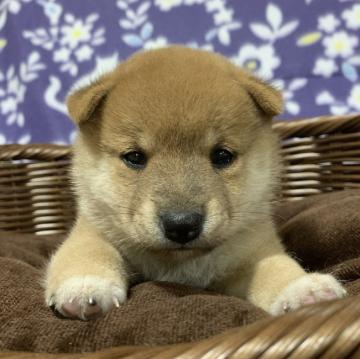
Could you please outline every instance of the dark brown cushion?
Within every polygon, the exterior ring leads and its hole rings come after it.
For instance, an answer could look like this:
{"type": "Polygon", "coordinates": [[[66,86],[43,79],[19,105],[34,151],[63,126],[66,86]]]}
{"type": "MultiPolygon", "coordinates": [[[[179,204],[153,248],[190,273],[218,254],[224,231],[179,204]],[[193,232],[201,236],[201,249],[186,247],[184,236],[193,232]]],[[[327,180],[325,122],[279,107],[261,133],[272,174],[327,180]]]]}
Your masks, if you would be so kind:
{"type": "MultiPolygon", "coordinates": [[[[86,322],[58,318],[44,305],[43,290],[40,285],[46,260],[63,238],[56,236],[41,237],[7,233],[0,233],[0,349],[5,350],[60,352],[72,352],[93,351],[125,344],[142,344],[155,345],[185,342],[203,339],[233,327],[247,324],[268,316],[262,310],[243,300],[184,286],[167,283],[149,282],[134,286],[130,291],[127,303],[104,317],[94,321],[86,322]]],[[[359,294],[360,290],[359,274],[360,270],[360,191],[349,191],[333,194],[316,196],[303,201],[283,204],[278,210],[275,216],[279,230],[289,251],[306,267],[313,270],[320,269],[326,272],[332,272],[346,282],[347,289],[353,294],[359,294]]]]}
{"type": "Polygon", "coordinates": [[[234,297],[229,297],[185,286],[168,283],[152,282],[142,283],[131,288],[128,301],[118,309],[115,309],[103,318],[88,322],[57,318],[44,303],[44,294],[40,284],[46,257],[63,240],[58,236],[40,236],[0,233],[0,349],[55,352],[70,352],[93,351],[124,344],[163,344],[187,342],[202,339],[221,332],[229,328],[247,324],[268,316],[265,312],[245,301],[234,297]]]}
{"type": "Polygon", "coordinates": [[[334,274],[339,280],[344,281],[349,292],[353,294],[360,294],[360,190],[349,190],[308,197],[306,200],[284,203],[278,209],[275,216],[280,235],[289,253],[293,255],[308,271],[320,271],[334,274]]]}

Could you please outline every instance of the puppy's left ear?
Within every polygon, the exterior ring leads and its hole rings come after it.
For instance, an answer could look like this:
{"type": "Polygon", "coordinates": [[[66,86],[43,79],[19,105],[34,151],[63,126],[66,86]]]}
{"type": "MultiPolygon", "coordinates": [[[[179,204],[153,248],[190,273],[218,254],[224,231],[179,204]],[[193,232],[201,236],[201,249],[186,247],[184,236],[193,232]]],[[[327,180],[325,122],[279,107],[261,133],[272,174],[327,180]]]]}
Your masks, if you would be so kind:
{"type": "Polygon", "coordinates": [[[281,92],[265,82],[259,79],[249,75],[244,78],[242,82],[244,87],[261,110],[267,115],[271,117],[281,114],[283,110],[283,100],[281,92]]]}

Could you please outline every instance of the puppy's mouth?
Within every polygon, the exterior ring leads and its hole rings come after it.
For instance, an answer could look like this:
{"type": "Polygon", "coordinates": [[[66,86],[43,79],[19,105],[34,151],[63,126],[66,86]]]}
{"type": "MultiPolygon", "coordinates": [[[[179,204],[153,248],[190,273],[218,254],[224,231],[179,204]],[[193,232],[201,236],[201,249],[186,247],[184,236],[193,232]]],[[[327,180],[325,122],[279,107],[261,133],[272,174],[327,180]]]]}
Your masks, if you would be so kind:
{"type": "Polygon", "coordinates": [[[212,251],[215,247],[211,246],[204,247],[186,246],[178,246],[176,247],[171,247],[157,248],[152,250],[152,252],[163,255],[179,255],[194,256],[198,256],[206,254],[212,251]]]}
{"type": "Polygon", "coordinates": [[[206,253],[214,249],[212,248],[214,247],[204,247],[200,248],[194,247],[180,247],[178,248],[170,249],[170,251],[175,252],[187,252],[202,253],[206,253]]]}

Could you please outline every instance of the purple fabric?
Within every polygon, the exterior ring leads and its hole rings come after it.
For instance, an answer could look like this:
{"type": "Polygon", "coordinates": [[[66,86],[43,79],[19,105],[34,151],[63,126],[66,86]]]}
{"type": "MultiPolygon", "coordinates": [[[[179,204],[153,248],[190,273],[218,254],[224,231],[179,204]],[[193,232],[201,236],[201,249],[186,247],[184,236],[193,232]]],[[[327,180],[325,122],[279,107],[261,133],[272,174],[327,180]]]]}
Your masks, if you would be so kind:
{"type": "Polygon", "coordinates": [[[74,127],[67,117],[64,101],[67,92],[76,80],[94,69],[97,63],[120,61],[142,48],[152,48],[174,43],[180,43],[222,53],[237,63],[254,71],[285,91],[286,108],[282,118],[288,119],[329,114],[339,114],[360,111],[360,86],[358,76],[360,65],[360,2],[351,0],[275,0],[271,2],[247,0],[99,0],[0,0],[0,144],[38,142],[71,143],[74,136],[74,127]]]}

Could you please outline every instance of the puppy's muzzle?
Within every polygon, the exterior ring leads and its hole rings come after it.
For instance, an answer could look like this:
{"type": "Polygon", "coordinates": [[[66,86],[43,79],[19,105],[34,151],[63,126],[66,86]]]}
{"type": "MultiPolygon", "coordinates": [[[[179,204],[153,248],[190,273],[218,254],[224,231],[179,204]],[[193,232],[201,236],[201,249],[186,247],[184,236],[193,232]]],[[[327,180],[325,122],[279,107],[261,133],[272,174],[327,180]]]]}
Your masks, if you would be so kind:
{"type": "Polygon", "coordinates": [[[167,212],[159,216],[161,220],[163,230],[165,237],[174,242],[181,244],[185,244],[197,238],[200,234],[202,230],[203,224],[204,219],[202,214],[195,212],[167,212]]]}

